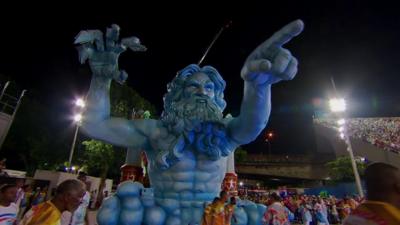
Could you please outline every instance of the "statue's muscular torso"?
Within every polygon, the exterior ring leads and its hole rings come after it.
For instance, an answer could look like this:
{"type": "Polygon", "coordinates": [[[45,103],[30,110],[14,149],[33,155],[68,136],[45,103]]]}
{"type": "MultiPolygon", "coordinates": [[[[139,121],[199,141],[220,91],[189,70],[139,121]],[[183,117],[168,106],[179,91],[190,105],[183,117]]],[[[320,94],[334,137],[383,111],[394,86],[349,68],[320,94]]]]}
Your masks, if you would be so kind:
{"type": "MultiPolygon", "coordinates": [[[[154,194],[157,205],[161,206],[166,211],[167,219],[179,220],[181,224],[194,224],[200,222],[204,207],[204,202],[210,202],[219,195],[221,184],[226,173],[227,157],[222,157],[217,160],[210,160],[207,156],[196,151],[190,146],[186,146],[181,160],[167,169],[161,169],[156,161],[156,154],[153,149],[147,151],[149,163],[148,171],[152,187],[154,188],[154,194]]],[[[166,129],[161,127],[159,134],[165,134],[166,129]]],[[[159,142],[161,139],[157,136],[150,139],[159,142]]]]}

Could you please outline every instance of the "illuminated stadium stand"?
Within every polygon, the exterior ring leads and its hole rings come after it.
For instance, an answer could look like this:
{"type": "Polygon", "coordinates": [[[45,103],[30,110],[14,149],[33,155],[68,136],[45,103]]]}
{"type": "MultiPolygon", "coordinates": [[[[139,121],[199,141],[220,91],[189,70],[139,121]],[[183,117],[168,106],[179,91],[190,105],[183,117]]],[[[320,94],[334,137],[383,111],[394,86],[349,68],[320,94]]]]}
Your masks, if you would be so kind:
{"type": "MultiPolygon", "coordinates": [[[[389,163],[400,167],[400,117],[387,117],[385,118],[350,118],[346,119],[347,132],[350,137],[351,142],[355,156],[365,158],[369,161],[377,161],[389,163]]],[[[337,127],[337,119],[329,118],[316,118],[314,121],[314,125],[317,143],[317,151],[323,153],[334,153],[338,156],[348,155],[344,141],[339,137],[337,127]]]]}

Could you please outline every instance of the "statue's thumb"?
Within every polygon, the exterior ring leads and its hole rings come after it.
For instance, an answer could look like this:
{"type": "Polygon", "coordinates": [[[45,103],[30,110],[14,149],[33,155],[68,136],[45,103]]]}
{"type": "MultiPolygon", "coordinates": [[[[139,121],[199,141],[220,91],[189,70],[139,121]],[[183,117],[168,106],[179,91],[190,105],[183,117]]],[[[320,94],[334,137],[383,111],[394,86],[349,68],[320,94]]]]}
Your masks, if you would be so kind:
{"type": "Polygon", "coordinates": [[[266,59],[260,59],[258,60],[252,60],[247,62],[243,68],[241,72],[242,76],[245,80],[251,80],[256,78],[251,76],[251,74],[264,73],[270,71],[272,66],[270,61],[266,59]]]}

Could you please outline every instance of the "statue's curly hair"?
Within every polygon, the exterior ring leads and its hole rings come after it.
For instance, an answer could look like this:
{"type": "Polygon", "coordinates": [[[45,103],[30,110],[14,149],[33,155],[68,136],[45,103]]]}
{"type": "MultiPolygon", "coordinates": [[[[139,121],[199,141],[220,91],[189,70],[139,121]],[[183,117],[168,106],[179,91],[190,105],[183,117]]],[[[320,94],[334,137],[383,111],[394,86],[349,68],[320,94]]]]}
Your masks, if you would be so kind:
{"type": "Polygon", "coordinates": [[[184,155],[185,145],[193,145],[195,149],[201,153],[206,155],[212,160],[216,160],[223,156],[227,156],[231,151],[230,144],[225,131],[226,127],[220,120],[222,120],[222,113],[226,106],[223,94],[226,84],[216,69],[210,66],[205,66],[201,68],[198,65],[192,64],[178,72],[175,78],[167,85],[168,91],[164,96],[164,110],[161,116],[161,120],[168,130],[168,136],[162,139],[154,140],[153,146],[158,150],[156,162],[159,167],[165,169],[173,165],[180,160],[184,155]],[[177,115],[177,106],[185,101],[183,94],[184,92],[186,79],[198,72],[206,74],[214,84],[214,98],[210,100],[213,104],[219,113],[215,118],[198,125],[191,124],[191,120],[185,120],[177,115]],[[192,128],[197,127],[197,129],[192,128]]]}
{"type": "Polygon", "coordinates": [[[217,105],[222,112],[226,106],[226,102],[224,99],[224,90],[226,86],[226,83],[221,76],[217,70],[213,67],[209,66],[205,66],[201,68],[197,64],[192,64],[179,71],[174,79],[167,85],[167,92],[164,96],[163,101],[164,99],[164,110],[168,111],[169,107],[170,107],[172,102],[177,102],[181,100],[183,95],[184,87],[185,82],[187,78],[196,73],[199,72],[206,74],[214,84],[215,95],[214,100],[217,105]]]}

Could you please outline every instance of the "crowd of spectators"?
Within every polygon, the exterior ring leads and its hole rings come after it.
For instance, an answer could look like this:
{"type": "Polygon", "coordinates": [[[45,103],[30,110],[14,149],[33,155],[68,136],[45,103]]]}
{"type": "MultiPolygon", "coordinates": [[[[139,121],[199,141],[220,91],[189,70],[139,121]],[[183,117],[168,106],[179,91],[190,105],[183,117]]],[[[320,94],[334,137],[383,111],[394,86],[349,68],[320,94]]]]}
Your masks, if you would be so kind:
{"type": "MultiPolygon", "coordinates": [[[[346,119],[346,127],[348,135],[354,138],[358,138],[371,144],[375,145],[376,147],[400,154],[400,117],[391,117],[387,118],[352,118],[346,119]]],[[[327,127],[332,128],[338,128],[339,126],[336,119],[314,119],[315,122],[327,127]]]]}
{"type": "MultiPolygon", "coordinates": [[[[285,210],[285,216],[290,223],[295,224],[329,224],[339,224],[364,200],[357,196],[347,196],[342,198],[338,198],[334,196],[310,196],[299,194],[290,194],[286,192],[276,192],[265,194],[238,195],[242,199],[247,199],[261,204],[265,204],[267,208],[273,204],[277,204],[276,195],[278,195],[279,202],[285,210]]],[[[271,216],[266,215],[267,219],[271,216]]]]}

